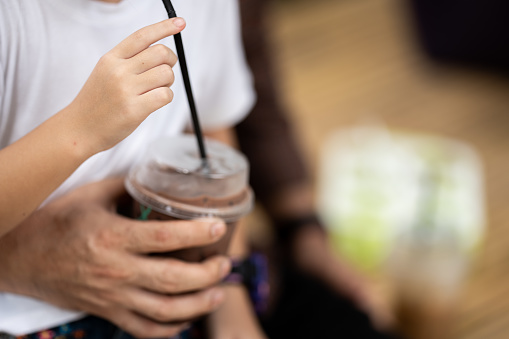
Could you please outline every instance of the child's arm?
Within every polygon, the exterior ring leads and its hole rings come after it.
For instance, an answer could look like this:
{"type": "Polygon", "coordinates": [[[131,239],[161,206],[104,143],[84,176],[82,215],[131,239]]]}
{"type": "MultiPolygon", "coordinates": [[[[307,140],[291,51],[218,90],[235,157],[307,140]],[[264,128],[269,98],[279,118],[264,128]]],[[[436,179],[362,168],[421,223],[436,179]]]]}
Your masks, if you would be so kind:
{"type": "Polygon", "coordinates": [[[184,28],[185,22],[180,18],[174,18],[141,29],[128,37],[101,58],[83,88],[71,104],[19,140],[0,151],[0,236],[8,232],[36,209],[52,191],[56,189],[81,163],[94,154],[112,147],[133,132],[146,117],[156,110],[172,101],[173,93],[169,88],[174,79],[172,68],[177,60],[175,54],[165,46],[153,44],[165,37],[178,33],[184,28]]]}

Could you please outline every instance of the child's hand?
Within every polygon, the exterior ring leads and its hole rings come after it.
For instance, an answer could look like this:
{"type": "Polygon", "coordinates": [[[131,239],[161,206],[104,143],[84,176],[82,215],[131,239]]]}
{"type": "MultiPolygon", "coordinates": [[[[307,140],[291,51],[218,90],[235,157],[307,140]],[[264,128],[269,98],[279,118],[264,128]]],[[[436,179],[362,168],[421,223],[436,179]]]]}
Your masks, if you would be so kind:
{"type": "Polygon", "coordinates": [[[267,339],[259,325],[247,292],[243,286],[239,285],[225,286],[226,296],[225,301],[218,310],[210,314],[207,320],[207,326],[210,339],[267,339]]]}
{"type": "Polygon", "coordinates": [[[173,93],[169,87],[174,81],[174,76],[172,68],[177,62],[177,56],[167,47],[163,45],[151,45],[164,38],[179,33],[185,26],[185,21],[179,17],[157,23],[143,28],[129,36],[101,58],[92,72],[89,78],[75,100],[64,110],[69,118],[69,125],[76,136],[74,144],[79,146],[87,156],[112,147],[133,132],[144,119],[153,112],[171,102],[173,98],[173,93]]]}

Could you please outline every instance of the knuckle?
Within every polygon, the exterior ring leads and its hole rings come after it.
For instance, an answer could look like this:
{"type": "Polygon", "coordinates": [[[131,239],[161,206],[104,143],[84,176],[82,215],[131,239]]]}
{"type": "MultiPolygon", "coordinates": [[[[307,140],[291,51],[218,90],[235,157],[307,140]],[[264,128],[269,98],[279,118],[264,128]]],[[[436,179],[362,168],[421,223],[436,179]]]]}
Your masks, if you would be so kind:
{"type": "Polygon", "coordinates": [[[166,64],[162,64],[164,65],[161,65],[161,71],[163,75],[167,76],[172,74],[173,72],[173,70],[170,65],[166,64]]]}
{"type": "Polygon", "coordinates": [[[164,245],[172,241],[174,237],[174,236],[170,230],[170,229],[165,227],[161,227],[154,230],[153,235],[153,239],[155,243],[164,245]]]}
{"type": "Polygon", "coordinates": [[[218,279],[216,274],[209,274],[208,272],[203,274],[200,284],[202,288],[207,288],[214,285],[219,282],[219,279],[218,279]]]}
{"type": "MultiPolygon", "coordinates": [[[[110,75],[109,75],[114,84],[120,84],[120,85],[124,84],[124,83],[123,79],[126,73],[125,72],[124,67],[123,67],[119,65],[114,65],[116,66],[110,67],[110,75]]],[[[126,90],[125,86],[119,86],[119,88],[121,92],[121,94],[125,95],[124,91],[126,91],[126,90]]]]}
{"type": "Polygon", "coordinates": [[[181,245],[181,247],[188,245],[190,245],[191,236],[188,232],[189,229],[186,229],[181,221],[177,221],[172,223],[173,234],[172,235],[172,243],[181,245]]]}
{"type": "Polygon", "coordinates": [[[223,278],[223,273],[224,265],[223,261],[219,260],[215,261],[214,261],[213,265],[210,269],[210,275],[214,282],[223,278]]]}
{"type": "Polygon", "coordinates": [[[97,65],[103,67],[107,67],[111,66],[114,62],[115,58],[110,52],[108,52],[101,57],[98,62],[97,65]]]}
{"type": "Polygon", "coordinates": [[[202,301],[201,303],[202,313],[208,313],[212,311],[216,308],[217,304],[217,301],[212,297],[210,292],[209,292],[202,294],[202,301]]]}
{"type": "Polygon", "coordinates": [[[82,221],[86,218],[88,214],[86,210],[82,208],[78,207],[71,210],[61,210],[56,213],[55,218],[55,224],[61,227],[66,227],[69,225],[73,225],[82,221]]]}
{"type": "MultiPolygon", "coordinates": [[[[116,107],[118,113],[117,117],[118,119],[117,123],[124,128],[131,129],[134,123],[139,123],[140,117],[140,111],[143,108],[137,103],[136,99],[125,95],[122,99],[117,101],[118,103],[116,107]]],[[[127,90],[122,90],[122,93],[127,93],[127,90]]],[[[127,240],[123,237],[122,237],[124,241],[127,240]]]]}
{"type": "Polygon", "coordinates": [[[173,99],[173,92],[170,88],[166,87],[162,87],[160,91],[158,93],[160,103],[161,102],[165,104],[170,103],[173,99]]]}
{"type": "Polygon", "coordinates": [[[181,287],[179,281],[178,277],[182,276],[181,268],[176,262],[172,262],[171,266],[164,273],[160,275],[159,280],[159,284],[166,293],[170,293],[179,292],[181,287]]]}
{"type": "Polygon", "coordinates": [[[144,41],[146,35],[143,29],[141,29],[133,33],[131,37],[135,40],[138,41],[144,41]]]}
{"type": "Polygon", "coordinates": [[[176,63],[178,59],[177,55],[168,47],[164,45],[160,44],[161,45],[155,45],[154,47],[154,51],[156,54],[158,59],[161,63],[169,65],[171,67],[173,67],[176,63]]]}
{"type": "Polygon", "coordinates": [[[164,322],[172,320],[170,318],[169,312],[170,313],[167,308],[167,306],[159,305],[155,310],[154,308],[152,315],[153,319],[160,322],[164,322]]]}
{"type": "Polygon", "coordinates": [[[166,60],[170,57],[171,51],[167,46],[160,44],[156,44],[158,45],[154,45],[154,49],[155,53],[159,56],[164,60],[166,60]]]}
{"type": "Polygon", "coordinates": [[[174,73],[172,67],[168,65],[166,65],[166,73],[168,85],[171,86],[174,82],[174,73]]]}
{"type": "Polygon", "coordinates": [[[174,310],[174,304],[170,301],[166,301],[168,302],[160,302],[154,311],[152,317],[153,315],[154,320],[161,322],[169,322],[175,319],[173,308],[174,310]]]}
{"type": "Polygon", "coordinates": [[[224,291],[220,288],[215,287],[215,288],[209,290],[205,297],[205,301],[207,306],[207,313],[216,309],[221,305],[224,300],[225,294],[224,296],[224,291]]]}
{"type": "Polygon", "coordinates": [[[95,257],[100,256],[106,248],[110,247],[104,239],[106,237],[102,234],[105,232],[100,230],[92,234],[84,239],[83,242],[84,245],[83,248],[87,255],[92,258],[95,257]]]}
{"type": "Polygon", "coordinates": [[[173,67],[174,67],[178,60],[178,58],[176,54],[172,51],[170,50],[171,53],[169,61],[169,65],[173,67]]]}
{"type": "Polygon", "coordinates": [[[87,265],[85,275],[92,276],[107,284],[112,282],[127,281],[133,281],[135,277],[134,271],[127,265],[123,266],[113,264],[111,260],[107,260],[108,256],[105,257],[105,254],[113,252],[118,244],[118,240],[111,236],[109,232],[99,231],[95,236],[89,237],[85,240],[85,248],[82,254],[88,256],[89,260],[89,265],[87,265]]]}
{"type": "Polygon", "coordinates": [[[108,77],[108,83],[113,85],[118,84],[122,84],[125,77],[127,73],[125,64],[121,62],[113,56],[110,56],[110,54],[106,54],[100,59],[97,65],[104,70],[108,77]]]}
{"type": "Polygon", "coordinates": [[[166,64],[162,64],[164,65],[160,65],[157,69],[158,70],[157,77],[166,83],[168,86],[171,85],[173,77],[173,72],[172,68],[168,65],[166,64]]]}
{"type": "Polygon", "coordinates": [[[216,261],[207,261],[206,264],[201,267],[201,274],[203,283],[208,285],[206,286],[208,286],[214,283],[218,280],[218,273],[219,269],[218,265],[216,261]]]}
{"type": "Polygon", "coordinates": [[[90,238],[91,244],[92,245],[96,245],[102,248],[107,249],[111,249],[117,247],[118,243],[118,239],[117,235],[113,232],[112,232],[110,228],[101,228],[96,231],[95,236],[90,238]]]}

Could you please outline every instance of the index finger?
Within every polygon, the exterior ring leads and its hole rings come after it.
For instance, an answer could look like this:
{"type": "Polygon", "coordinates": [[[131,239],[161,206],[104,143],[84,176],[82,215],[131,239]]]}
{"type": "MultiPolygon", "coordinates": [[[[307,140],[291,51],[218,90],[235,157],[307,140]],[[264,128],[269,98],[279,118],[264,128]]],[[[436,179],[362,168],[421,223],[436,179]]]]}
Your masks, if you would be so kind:
{"type": "Polygon", "coordinates": [[[226,224],[220,219],[208,218],[203,219],[166,221],[131,221],[126,237],[126,241],[125,245],[126,249],[135,253],[167,252],[181,249],[210,244],[219,240],[226,233],[226,224]]]}
{"type": "Polygon", "coordinates": [[[168,19],[155,24],[144,27],[130,35],[111,50],[116,55],[121,58],[128,59],[139,53],[158,41],[166,37],[177,34],[184,29],[185,25],[184,19],[178,17],[176,18],[168,19]]]}

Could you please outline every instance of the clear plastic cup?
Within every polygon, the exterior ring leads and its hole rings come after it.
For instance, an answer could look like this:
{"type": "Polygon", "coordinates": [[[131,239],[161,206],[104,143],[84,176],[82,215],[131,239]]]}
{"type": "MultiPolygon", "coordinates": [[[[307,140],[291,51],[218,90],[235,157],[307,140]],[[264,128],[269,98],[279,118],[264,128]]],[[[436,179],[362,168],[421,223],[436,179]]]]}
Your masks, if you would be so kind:
{"type": "Polygon", "coordinates": [[[195,219],[205,217],[219,217],[227,223],[227,231],[224,237],[214,244],[170,252],[163,254],[189,261],[200,261],[215,254],[226,254],[237,221],[251,210],[253,205],[253,195],[248,183],[249,164],[244,156],[233,148],[219,142],[208,139],[205,140],[208,158],[208,167],[203,167],[194,135],[181,135],[173,137],[166,137],[153,142],[140,162],[132,167],[125,181],[126,188],[133,199],[132,213],[134,218],[145,220],[195,219]]]}

